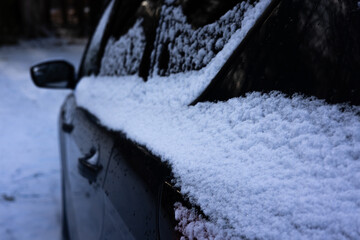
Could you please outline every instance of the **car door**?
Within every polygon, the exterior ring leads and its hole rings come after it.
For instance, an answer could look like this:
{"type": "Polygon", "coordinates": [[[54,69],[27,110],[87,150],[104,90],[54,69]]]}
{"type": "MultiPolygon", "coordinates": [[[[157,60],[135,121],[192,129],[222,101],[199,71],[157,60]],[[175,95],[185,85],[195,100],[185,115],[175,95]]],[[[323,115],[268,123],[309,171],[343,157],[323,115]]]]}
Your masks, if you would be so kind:
{"type": "Polygon", "coordinates": [[[63,175],[63,181],[65,190],[64,195],[66,209],[67,223],[69,230],[70,239],[100,239],[102,230],[104,206],[104,192],[102,187],[106,175],[106,171],[113,144],[112,138],[96,123],[96,120],[85,111],[76,107],[74,98],[71,95],[67,100],[63,110],[61,127],[62,143],[63,175]],[[67,114],[72,114],[68,118],[67,114]]]}
{"type": "MultiPolygon", "coordinates": [[[[60,143],[62,162],[62,172],[64,208],[64,213],[66,225],[70,239],[75,240],[83,240],[81,239],[95,240],[100,239],[102,231],[104,207],[104,192],[102,187],[105,179],[108,161],[110,157],[113,144],[112,138],[98,123],[96,119],[84,110],[77,107],[75,97],[71,94],[66,100],[61,110],[59,127],[60,131],[60,143]]],[[[113,5],[112,1],[108,6],[102,19],[89,45],[83,61],[82,71],[87,74],[91,73],[96,62],[96,57],[100,48],[101,39],[113,5]]]]}

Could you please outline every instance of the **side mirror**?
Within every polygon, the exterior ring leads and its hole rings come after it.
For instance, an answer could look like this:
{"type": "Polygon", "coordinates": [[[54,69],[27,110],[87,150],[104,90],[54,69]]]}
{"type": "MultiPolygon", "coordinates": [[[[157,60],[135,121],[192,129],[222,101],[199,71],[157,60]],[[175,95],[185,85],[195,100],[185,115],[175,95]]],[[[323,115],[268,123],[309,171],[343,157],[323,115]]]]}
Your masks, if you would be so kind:
{"type": "Polygon", "coordinates": [[[38,64],[34,66],[30,69],[32,79],[36,86],[46,88],[70,89],[75,89],[75,69],[73,65],[65,61],[61,60],[57,60],[55,61],[50,61],[38,64]]]}

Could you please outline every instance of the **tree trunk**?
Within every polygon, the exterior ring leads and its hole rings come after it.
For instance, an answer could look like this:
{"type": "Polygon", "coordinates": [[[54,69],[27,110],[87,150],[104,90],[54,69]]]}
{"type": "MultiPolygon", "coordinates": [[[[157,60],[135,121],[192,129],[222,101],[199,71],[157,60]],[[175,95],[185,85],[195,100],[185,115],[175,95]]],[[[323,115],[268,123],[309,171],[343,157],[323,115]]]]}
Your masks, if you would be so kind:
{"type": "Polygon", "coordinates": [[[62,21],[63,27],[67,27],[68,23],[67,13],[68,9],[68,1],[66,0],[60,0],[61,7],[62,21]]]}
{"type": "Polygon", "coordinates": [[[0,3],[0,45],[5,44],[7,44],[16,43],[17,39],[19,36],[21,32],[21,14],[19,6],[19,2],[16,0],[1,0],[0,3]]]}
{"type": "Polygon", "coordinates": [[[78,33],[80,37],[83,37],[85,34],[86,29],[85,28],[84,8],[84,0],[75,0],[74,2],[76,15],[78,20],[78,29],[79,29],[78,33]]]}
{"type": "Polygon", "coordinates": [[[23,28],[22,35],[26,38],[46,37],[50,36],[50,19],[49,10],[50,6],[47,0],[21,0],[22,24],[23,28]]]}
{"type": "Polygon", "coordinates": [[[100,17],[101,11],[103,9],[104,1],[98,0],[91,0],[89,1],[90,9],[90,28],[91,26],[90,32],[93,32],[97,24],[100,17]]]}

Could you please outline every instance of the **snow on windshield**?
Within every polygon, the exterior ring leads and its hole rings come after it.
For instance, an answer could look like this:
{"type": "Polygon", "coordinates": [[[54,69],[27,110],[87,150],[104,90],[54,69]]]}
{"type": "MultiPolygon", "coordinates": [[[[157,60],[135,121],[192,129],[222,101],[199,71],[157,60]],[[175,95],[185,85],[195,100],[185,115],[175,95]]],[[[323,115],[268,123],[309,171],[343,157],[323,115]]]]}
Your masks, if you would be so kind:
{"type": "Polygon", "coordinates": [[[143,30],[142,23],[143,19],[138,19],[134,25],[127,33],[122,36],[116,41],[112,36],[108,41],[102,61],[99,75],[111,76],[115,75],[118,76],[122,76],[137,73],[140,65],[146,42],[145,41],[145,35],[143,30]]]}
{"type": "Polygon", "coordinates": [[[207,65],[225,45],[233,34],[242,27],[245,12],[251,5],[246,2],[241,2],[223,16],[217,21],[200,28],[193,30],[192,26],[188,23],[186,17],[183,13],[181,6],[164,5],[162,8],[159,26],[157,30],[157,38],[156,40],[157,48],[153,53],[153,58],[155,55],[155,63],[156,73],[163,76],[175,73],[193,70],[197,70],[207,65]],[[165,64],[157,64],[163,60],[165,64]]]}

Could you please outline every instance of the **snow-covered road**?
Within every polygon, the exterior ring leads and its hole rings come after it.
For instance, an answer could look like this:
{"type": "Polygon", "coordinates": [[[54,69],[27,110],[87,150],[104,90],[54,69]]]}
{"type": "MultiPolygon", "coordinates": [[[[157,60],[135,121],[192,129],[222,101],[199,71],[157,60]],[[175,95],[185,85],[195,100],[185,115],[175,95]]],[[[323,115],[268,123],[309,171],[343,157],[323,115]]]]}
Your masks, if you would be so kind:
{"type": "Polygon", "coordinates": [[[60,58],[68,60],[76,65],[78,65],[84,46],[82,43],[74,44],[62,44],[53,41],[47,42],[41,44],[27,43],[17,46],[0,48],[0,239],[4,240],[51,239],[60,239],[61,206],[60,195],[60,167],[57,134],[57,115],[61,104],[68,91],[60,90],[46,90],[36,88],[30,80],[29,67],[33,64],[48,59],[60,58]]]}

